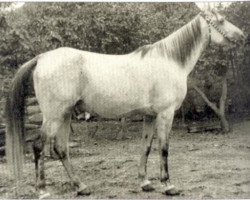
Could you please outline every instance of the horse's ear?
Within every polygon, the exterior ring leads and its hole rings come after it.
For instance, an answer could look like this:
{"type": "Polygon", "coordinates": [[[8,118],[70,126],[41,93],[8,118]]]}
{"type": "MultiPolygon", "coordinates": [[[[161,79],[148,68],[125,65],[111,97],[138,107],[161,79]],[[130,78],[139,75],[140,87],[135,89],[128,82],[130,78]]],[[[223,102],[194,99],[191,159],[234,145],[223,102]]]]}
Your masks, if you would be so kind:
{"type": "Polygon", "coordinates": [[[207,6],[207,11],[210,11],[208,12],[212,11],[212,9],[210,3],[208,1],[207,6]]]}
{"type": "Polygon", "coordinates": [[[211,12],[212,10],[211,3],[207,2],[207,4],[206,2],[204,8],[205,6],[205,10],[203,11],[207,12],[211,12]]]}
{"type": "Polygon", "coordinates": [[[196,6],[202,11],[204,11],[204,3],[202,2],[196,2],[196,6]]]}
{"type": "Polygon", "coordinates": [[[199,8],[201,11],[206,12],[210,12],[211,11],[211,7],[209,3],[200,2],[200,3],[197,2],[196,4],[199,8]]]}

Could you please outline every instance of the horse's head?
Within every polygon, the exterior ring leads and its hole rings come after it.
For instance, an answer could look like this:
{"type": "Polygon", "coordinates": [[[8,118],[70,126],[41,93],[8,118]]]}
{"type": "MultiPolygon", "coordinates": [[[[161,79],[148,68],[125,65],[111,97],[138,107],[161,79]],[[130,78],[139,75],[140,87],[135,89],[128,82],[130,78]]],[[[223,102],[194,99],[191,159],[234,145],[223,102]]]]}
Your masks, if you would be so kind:
{"type": "Polygon", "coordinates": [[[246,37],[245,36],[243,32],[237,27],[231,23],[229,22],[214,9],[212,9],[209,7],[205,9],[200,13],[200,14],[207,23],[209,27],[209,35],[211,42],[222,45],[226,45],[232,43],[240,43],[244,41],[246,37]]]}

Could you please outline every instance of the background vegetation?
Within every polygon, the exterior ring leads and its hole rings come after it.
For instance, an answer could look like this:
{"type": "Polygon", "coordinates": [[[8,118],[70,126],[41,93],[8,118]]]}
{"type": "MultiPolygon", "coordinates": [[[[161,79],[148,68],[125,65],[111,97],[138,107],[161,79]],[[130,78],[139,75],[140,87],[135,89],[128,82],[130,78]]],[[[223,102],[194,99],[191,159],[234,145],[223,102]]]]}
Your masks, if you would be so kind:
{"type": "MultiPolygon", "coordinates": [[[[5,8],[11,3],[0,3],[0,92],[0,102],[4,98],[13,74],[19,66],[36,55],[59,47],[66,46],[84,50],[110,54],[122,54],[130,52],[143,45],[155,42],[165,37],[185,24],[198,14],[199,10],[197,6],[193,3],[26,3],[21,8],[7,12],[5,8]]],[[[227,114],[231,114],[236,118],[248,114],[250,106],[250,66],[249,45],[246,45],[239,49],[231,49],[231,50],[210,46],[202,56],[191,76],[190,83],[198,85],[199,87],[214,105],[219,105],[223,78],[227,72],[228,97],[226,101],[226,110],[227,114]]],[[[181,110],[183,115],[188,119],[205,119],[214,117],[214,113],[210,107],[206,104],[198,93],[190,87],[188,94],[181,110]]],[[[220,5],[218,7],[224,14],[228,20],[249,34],[250,32],[249,20],[250,16],[250,2],[238,2],[232,4],[225,9],[220,5]]],[[[181,116],[181,111],[176,115],[181,116]]]]}

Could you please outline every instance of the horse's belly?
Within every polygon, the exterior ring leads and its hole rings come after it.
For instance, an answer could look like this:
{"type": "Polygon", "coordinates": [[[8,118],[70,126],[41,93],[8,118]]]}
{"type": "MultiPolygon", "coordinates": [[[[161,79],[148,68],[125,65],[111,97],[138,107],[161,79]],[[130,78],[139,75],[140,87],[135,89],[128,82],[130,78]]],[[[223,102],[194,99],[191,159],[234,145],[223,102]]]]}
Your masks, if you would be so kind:
{"type": "Polygon", "coordinates": [[[131,112],[138,109],[144,106],[143,103],[138,100],[137,97],[133,98],[132,96],[127,96],[119,95],[121,96],[115,95],[111,95],[99,93],[95,93],[87,96],[84,98],[85,110],[91,113],[94,113],[102,117],[113,118],[119,117],[120,116],[131,112]]]}
{"type": "Polygon", "coordinates": [[[142,90],[134,84],[134,87],[127,82],[126,84],[110,84],[106,83],[99,87],[98,84],[88,86],[85,88],[83,100],[84,102],[85,110],[91,113],[94,113],[102,117],[111,118],[115,118],[132,112],[138,110],[148,109],[150,106],[147,96],[147,92],[142,89],[142,90]]]}

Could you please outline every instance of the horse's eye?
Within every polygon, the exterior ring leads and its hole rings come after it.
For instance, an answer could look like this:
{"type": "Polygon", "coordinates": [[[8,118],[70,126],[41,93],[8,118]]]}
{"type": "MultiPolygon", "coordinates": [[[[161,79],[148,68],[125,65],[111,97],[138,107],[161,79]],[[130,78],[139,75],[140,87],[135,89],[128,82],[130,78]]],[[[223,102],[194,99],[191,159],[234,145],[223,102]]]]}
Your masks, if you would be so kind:
{"type": "Polygon", "coordinates": [[[221,18],[217,21],[221,24],[223,24],[225,20],[224,18],[221,18]]]}

